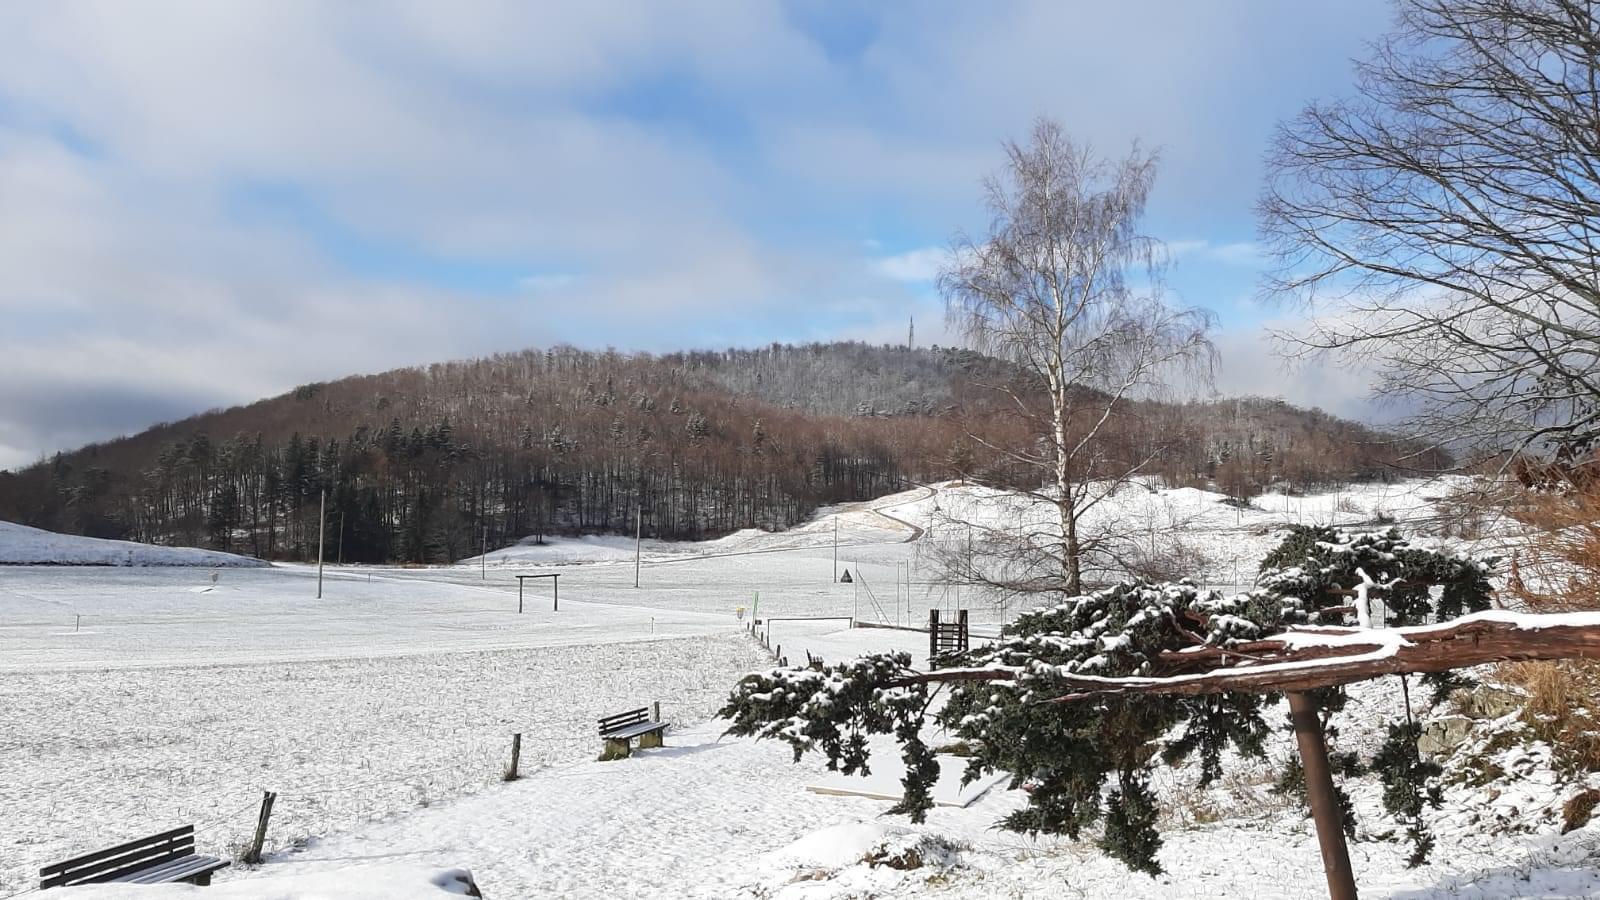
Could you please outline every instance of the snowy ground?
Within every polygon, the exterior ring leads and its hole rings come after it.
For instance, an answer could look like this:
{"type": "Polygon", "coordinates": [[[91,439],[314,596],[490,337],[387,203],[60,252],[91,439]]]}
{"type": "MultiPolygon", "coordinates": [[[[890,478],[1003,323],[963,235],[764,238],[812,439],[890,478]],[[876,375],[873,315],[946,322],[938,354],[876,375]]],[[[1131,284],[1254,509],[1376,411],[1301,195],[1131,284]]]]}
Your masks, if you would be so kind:
{"type": "MultiPolygon", "coordinates": [[[[489,897],[578,896],[1317,897],[1324,891],[1315,840],[1297,813],[1266,792],[1267,768],[1202,794],[1178,771],[1161,786],[1174,811],[1160,879],[1131,874],[1087,845],[1027,840],[990,827],[1020,799],[997,788],[966,809],[939,807],[924,827],[881,816],[888,802],[809,792],[825,775],[814,759],[794,764],[785,746],[722,739],[708,719],[738,675],[771,659],[743,629],[755,606],[791,662],[810,652],[828,659],[887,648],[925,654],[926,635],[894,629],[847,629],[844,621],[791,621],[791,617],[842,616],[909,626],[926,623],[928,609],[972,605],[932,579],[926,555],[948,513],[1006,516],[1005,501],[979,489],[941,486],[823,512],[813,523],[780,535],[744,533],[700,544],[646,543],[637,589],[631,543],[613,538],[521,545],[443,569],[330,567],[318,601],[314,568],[295,566],[223,571],[213,584],[210,569],[0,567],[0,835],[0,896],[30,887],[39,864],[186,821],[199,824],[201,849],[231,856],[253,825],[260,790],[278,790],[267,865],[227,870],[225,883],[263,876],[334,878],[336,869],[372,863],[470,869],[489,897]],[[658,699],[675,726],[665,750],[597,764],[593,718],[658,699]],[[860,865],[861,847],[919,845],[930,864],[909,872],[860,865]],[[552,610],[548,582],[529,582],[520,616],[514,574],[562,572],[561,611],[552,610]],[[512,731],[524,733],[524,780],[500,783],[512,731]],[[853,585],[833,582],[836,523],[839,567],[858,577],[853,585]]],[[[1410,483],[1303,498],[1269,496],[1240,511],[1201,491],[1126,491],[1108,510],[1166,539],[1202,549],[1214,587],[1249,581],[1277,526],[1294,522],[1432,521],[1448,485],[1410,483]]],[[[1404,848],[1365,832],[1352,849],[1367,897],[1583,896],[1600,889],[1591,860],[1596,834],[1485,838],[1461,797],[1431,867],[1407,872],[1404,848]]],[[[1366,822],[1380,830],[1376,789],[1360,783],[1353,792],[1366,822]]],[[[1560,800],[1531,782],[1516,814],[1560,800]]],[[[975,621],[992,629],[1007,613],[973,605],[975,621]]]]}
{"type": "Polygon", "coordinates": [[[233,554],[190,548],[159,547],[131,542],[59,534],[12,523],[0,521],[0,565],[23,565],[168,566],[251,567],[266,566],[259,560],[233,554]]]}

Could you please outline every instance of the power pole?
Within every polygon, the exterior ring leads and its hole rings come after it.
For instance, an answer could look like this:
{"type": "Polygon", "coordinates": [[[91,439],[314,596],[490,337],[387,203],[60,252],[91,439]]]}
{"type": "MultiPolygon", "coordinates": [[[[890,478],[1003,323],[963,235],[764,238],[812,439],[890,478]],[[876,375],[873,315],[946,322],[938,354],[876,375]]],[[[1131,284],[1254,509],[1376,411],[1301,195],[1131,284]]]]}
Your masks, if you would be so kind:
{"type": "Polygon", "coordinates": [[[636,507],[636,560],[635,583],[636,588],[640,588],[640,571],[642,539],[642,503],[636,507]]]}
{"type": "Polygon", "coordinates": [[[318,553],[317,586],[317,599],[322,599],[323,593],[323,571],[325,527],[325,508],[326,492],[325,488],[320,492],[319,509],[319,530],[318,553]]]}

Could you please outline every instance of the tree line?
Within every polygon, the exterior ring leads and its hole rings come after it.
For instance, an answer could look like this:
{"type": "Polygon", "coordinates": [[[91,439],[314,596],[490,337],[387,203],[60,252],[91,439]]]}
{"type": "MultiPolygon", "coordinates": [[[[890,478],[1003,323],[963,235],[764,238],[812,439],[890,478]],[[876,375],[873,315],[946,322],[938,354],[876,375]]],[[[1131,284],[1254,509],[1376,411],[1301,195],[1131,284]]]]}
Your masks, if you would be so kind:
{"type": "MultiPolygon", "coordinates": [[[[778,529],[803,521],[822,505],[881,496],[919,482],[966,477],[1003,485],[1025,485],[1030,475],[967,437],[976,420],[984,433],[1028,440],[1026,428],[970,384],[996,374],[998,362],[965,350],[821,344],[658,356],[552,347],[306,385],[279,397],[154,427],[138,435],[86,447],[0,477],[0,517],[67,533],[214,548],[272,559],[314,558],[319,504],[326,493],[328,557],[349,562],[448,562],[520,540],[555,533],[631,533],[640,514],[646,536],[695,540],[746,528],[778,529]],[[860,376],[856,387],[818,394],[812,382],[824,370],[835,386],[860,376]]],[[[1371,429],[1270,400],[1211,403],[1128,405],[1113,431],[1135,451],[1160,447],[1162,463],[1151,471],[1171,483],[1221,484],[1244,494],[1287,478],[1299,485],[1390,473],[1400,453],[1371,429]]]]}

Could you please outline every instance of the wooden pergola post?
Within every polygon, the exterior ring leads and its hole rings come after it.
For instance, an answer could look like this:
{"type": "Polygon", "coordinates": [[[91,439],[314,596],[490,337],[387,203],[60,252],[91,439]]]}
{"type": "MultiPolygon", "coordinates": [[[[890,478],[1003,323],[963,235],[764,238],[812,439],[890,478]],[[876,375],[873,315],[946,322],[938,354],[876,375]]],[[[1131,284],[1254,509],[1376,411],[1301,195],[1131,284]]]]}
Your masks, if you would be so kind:
{"type": "Polygon", "coordinates": [[[1356,900],[1357,893],[1343,827],[1343,819],[1335,791],[1323,732],[1316,704],[1303,692],[1288,692],[1287,696],[1290,709],[1290,716],[1300,753],[1306,789],[1323,862],[1330,900],[1356,900]]]}
{"type": "Polygon", "coordinates": [[[516,575],[519,588],[519,599],[518,612],[523,613],[523,588],[525,580],[531,578],[546,578],[551,579],[554,594],[553,601],[553,611],[559,612],[559,573],[547,573],[549,574],[516,575]]]}

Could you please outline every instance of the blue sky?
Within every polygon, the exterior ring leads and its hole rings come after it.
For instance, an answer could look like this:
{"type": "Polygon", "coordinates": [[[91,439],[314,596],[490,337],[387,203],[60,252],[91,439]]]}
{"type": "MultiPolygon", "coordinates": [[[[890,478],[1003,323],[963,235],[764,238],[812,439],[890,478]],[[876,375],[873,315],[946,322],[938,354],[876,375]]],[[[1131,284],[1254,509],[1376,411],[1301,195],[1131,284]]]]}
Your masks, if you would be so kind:
{"type": "Polygon", "coordinates": [[[1300,4],[1260,1],[1089,3],[585,3],[68,2],[0,7],[0,410],[0,467],[215,406],[246,402],[314,379],[558,342],[641,351],[824,339],[900,340],[914,315],[920,342],[950,342],[929,276],[953,231],[984,229],[978,181],[1000,163],[999,144],[1048,114],[1106,155],[1122,154],[1135,139],[1159,148],[1164,163],[1146,224],[1174,250],[1169,286],[1176,301],[1212,308],[1221,322],[1219,391],[1278,394],[1347,414],[1365,414],[1360,373],[1328,368],[1285,370],[1267,354],[1262,327],[1300,314],[1257,304],[1254,202],[1270,130],[1310,100],[1349,92],[1352,59],[1388,26],[1387,3],[1300,4]]]}

